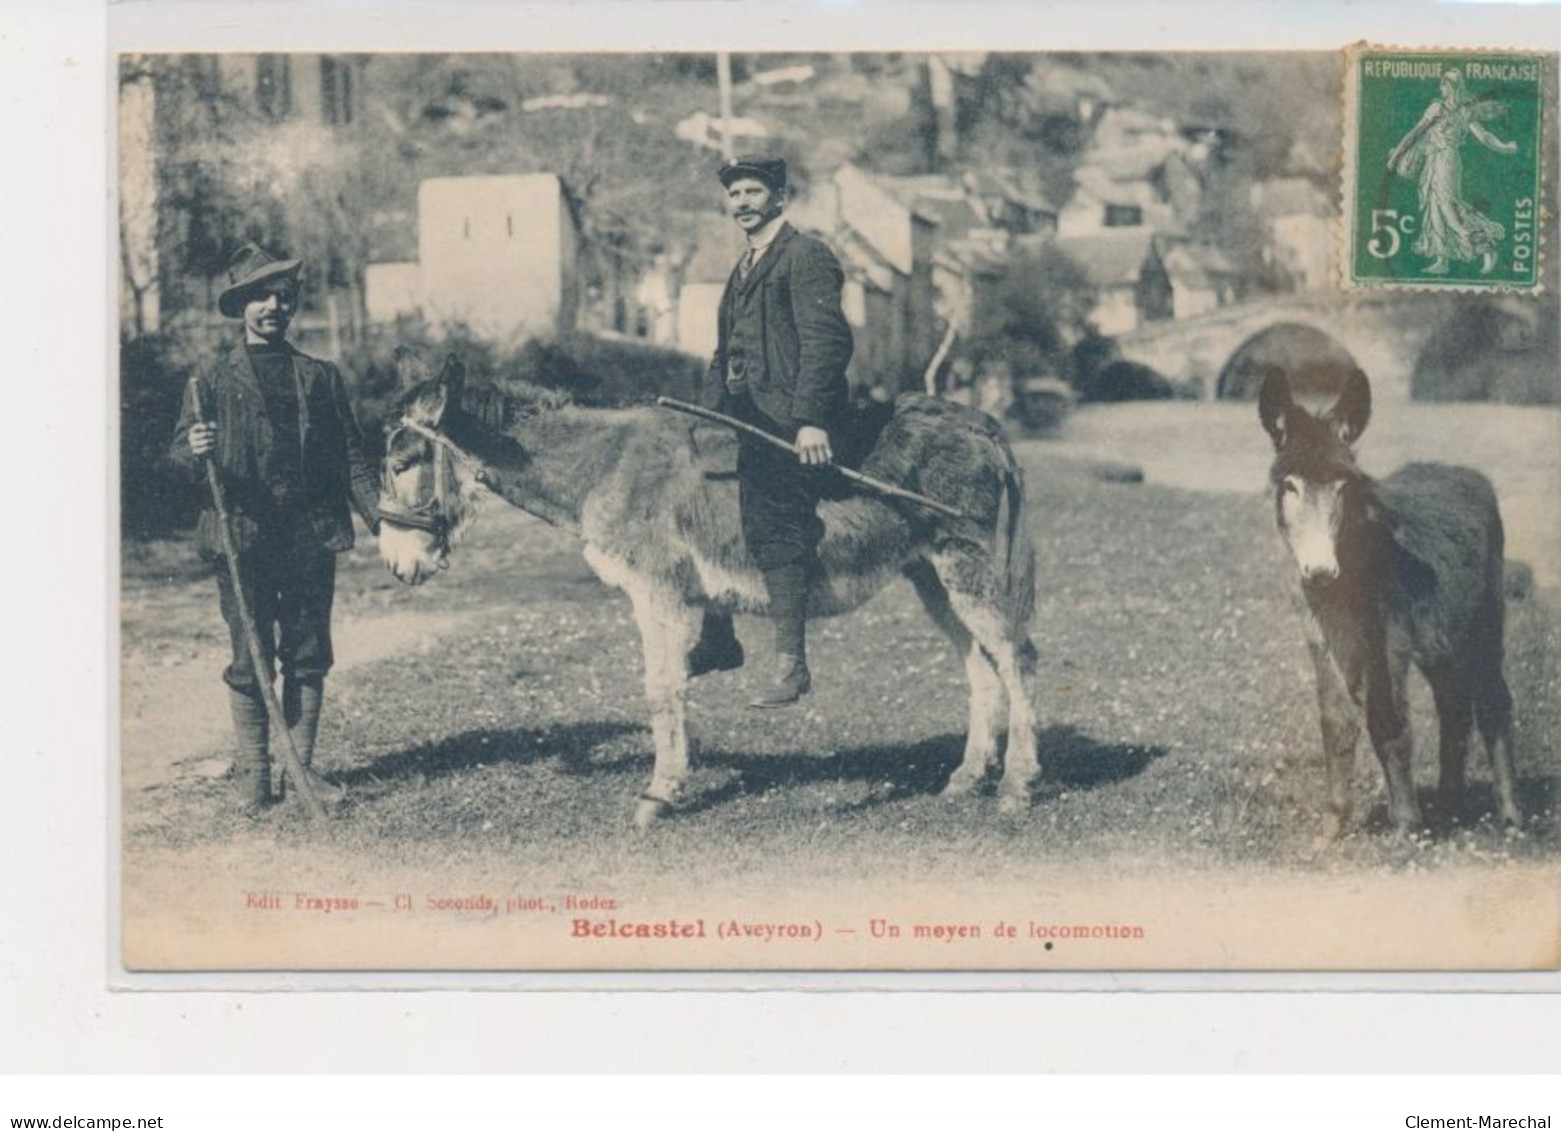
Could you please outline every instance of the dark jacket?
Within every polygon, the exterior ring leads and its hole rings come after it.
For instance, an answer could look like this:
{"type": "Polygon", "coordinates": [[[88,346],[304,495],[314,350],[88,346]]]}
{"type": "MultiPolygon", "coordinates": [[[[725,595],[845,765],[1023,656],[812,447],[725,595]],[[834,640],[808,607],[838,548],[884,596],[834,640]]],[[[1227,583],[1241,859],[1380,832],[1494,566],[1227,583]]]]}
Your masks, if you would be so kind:
{"type": "Polygon", "coordinates": [[[824,243],[783,223],[781,230],[745,280],[735,268],[727,283],[718,312],[718,345],[706,375],[703,399],[707,407],[718,407],[725,391],[727,370],[734,362],[741,366],[753,400],[763,413],[789,429],[808,423],[828,430],[839,424],[850,400],[845,372],[853,350],[852,332],[840,306],[844,275],[835,256],[824,243]]]}
{"type": "MultiPolygon", "coordinates": [[[[239,552],[251,548],[263,526],[283,522],[333,552],[350,548],[355,543],[348,503],[373,531],[378,527],[379,472],[366,455],[364,439],[349,402],[341,375],[335,365],[306,355],[289,346],[298,396],[303,495],[279,514],[271,488],[277,478],[273,456],[276,438],[260,387],[242,340],[229,342],[218,362],[199,375],[199,408],[187,386],[170,450],[171,462],[189,478],[204,479],[203,461],[189,449],[188,431],[199,419],[214,420],[218,427],[216,458],[239,552]]],[[[221,557],[223,550],[216,512],[209,503],[199,516],[197,548],[206,557],[221,557]]]]}

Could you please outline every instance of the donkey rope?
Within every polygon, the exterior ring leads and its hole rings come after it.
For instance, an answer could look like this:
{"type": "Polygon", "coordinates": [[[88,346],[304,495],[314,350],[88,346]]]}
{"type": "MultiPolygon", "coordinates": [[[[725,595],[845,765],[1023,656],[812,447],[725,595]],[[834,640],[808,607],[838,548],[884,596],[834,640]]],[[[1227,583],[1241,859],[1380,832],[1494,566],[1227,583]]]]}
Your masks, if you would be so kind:
{"type": "Polygon", "coordinates": [[[1370,419],[1371,397],[1366,376],[1353,370],[1333,407],[1319,417],[1293,402],[1286,374],[1273,369],[1264,380],[1259,397],[1259,417],[1277,452],[1271,473],[1278,526],[1299,568],[1308,617],[1308,642],[1316,674],[1328,798],[1325,837],[1336,838],[1348,828],[1351,815],[1353,759],[1362,717],[1386,779],[1388,815],[1401,832],[1422,824],[1412,773],[1412,740],[1407,710],[1407,669],[1412,659],[1430,683],[1439,720],[1440,802],[1449,808],[1462,799],[1470,729],[1476,723],[1490,755],[1501,817],[1511,826],[1520,826],[1512,748],[1512,700],[1502,673],[1504,623],[1504,533],[1494,490],[1485,476],[1467,468],[1414,462],[1378,482],[1359,469],[1352,449],[1370,419]]]}
{"type": "MultiPolygon", "coordinates": [[[[569,406],[555,394],[465,387],[464,366],[451,357],[437,379],[420,381],[403,394],[387,425],[380,552],[395,577],[416,585],[444,568],[476,514],[486,487],[509,503],[581,537],[584,558],[600,578],[628,595],[640,631],[654,751],[652,777],[635,810],[635,825],[644,828],[679,802],[689,772],[691,740],[687,717],[688,658],[706,612],[764,612],[766,598],[762,577],[742,546],[735,487],[729,481],[734,444],[727,432],[698,428],[655,409],[591,409],[569,406]]],[[[1034,552],[1027,532],[1021,472],[997,423],[977,411],[916,393],[901,396],[862,465],[878,479],[947,500],[963,517],[857,493],[820,503],[822,568],[809,595],[809,615],[829,616],[855,609],[896,576],[908,577],[934,622],[947,634],[964,660],[969,692],[969,721],[963,759],[942,792],[956,797],[981,785],[998,763],[1000,733],[1006,724],[1007,747],[999,794],[1005,812],[1025,808],[1038,770],[1033,699],[1036,653],[1028,633],[1034,605],[1034,552]]]]}

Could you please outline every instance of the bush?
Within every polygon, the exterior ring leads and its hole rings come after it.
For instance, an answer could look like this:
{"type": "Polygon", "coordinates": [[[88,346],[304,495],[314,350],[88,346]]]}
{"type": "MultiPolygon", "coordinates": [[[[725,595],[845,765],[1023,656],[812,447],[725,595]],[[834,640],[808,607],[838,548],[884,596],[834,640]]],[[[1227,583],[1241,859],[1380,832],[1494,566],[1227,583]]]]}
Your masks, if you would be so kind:
{"type": "Polygon", "coordinates": [[[1522,404],[1555,404],[1561,397],[1554,366],[1558,339],[1552,322],[1553,308],[1499,300],[1477,300],[1461,306],[1438,324],[1417,360],[1409,382],[1412,399],[1430,401],[1489,401],[1522,404]]]}
{"type": "Polygon", "coordinates": [[[1088,402],[1115,402],[1170,399],[1176,397],[1176,390],[1168,379],[1149,366],[1127,360],[1116,360],[1100,368],[1093,378],[1078,388],[1081,399],[1088,402]]]}
{"type": "Polygon", "coordinates": [[[384,421],[401,392],[395,357],[397,350],[409,350],[420,359],[430,375],[437,374],[446,355],[459,356],[471,377],[501,386],[523,384],[566,391],[577,404],[605,407],[650,403],[658,394],[690,399],[696,396],[704,364],[688,355],[626,339],[602,338],[576,331],[554,340],[532,339],[510,349],[458,326],[438,334],[419,319],[403,318],[392,327],[376,330],[368,340],[347,351],[343,359],[344,374],[353,390],[356,410],[376,452],[384,421]]]}
{"type": "Polygon", "coordinates": [[[151,335],[120,345],[120,455],[121,529],[126,537],[159,537],[193,523],[203,495],[198,487],[175,475],[167,457],[185,386],[198,369],[197,360],[182,338],[166,335],[151,335]]]}
{"type": "Polygon", "coordinates": [[[574,387],[555,383],[551,387],[569,388],[584,402],[604,405],[624,405],[650,403],[658,394],[695,400],[705,368],[704,362],[677,351],[625,339],[595,337],[584,332],[565,335],[556,345],[560,357],[578,368],[582,384],[574,387]]]}
{"type": "Polygon", "coordinates": [[[1035,433],[1045,435],[1053,434],[1060,430],[1073,408],[1075,397],[1073,389],[1065,382],[1052,378],[1033,378],[1017,382],[1013,414],[1026,428],[1035,433]]]}

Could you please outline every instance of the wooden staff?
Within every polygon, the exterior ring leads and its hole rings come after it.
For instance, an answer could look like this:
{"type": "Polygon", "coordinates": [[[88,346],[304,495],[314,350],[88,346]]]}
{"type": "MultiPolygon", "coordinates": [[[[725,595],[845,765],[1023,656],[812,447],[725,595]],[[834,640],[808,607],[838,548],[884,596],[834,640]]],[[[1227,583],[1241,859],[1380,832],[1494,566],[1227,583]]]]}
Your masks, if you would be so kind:
{"type": "MultiPolygon", "coordinates": [[[[310,780],[311,775],[303,765],[280,703],[268,677],[269,670],[259,643],[257,631],[241,581],[235,537],[232,532],[221,476],[211,452],[203,456],[208,483],[217,517],[234,596],[249,653],[274,731],[280,730],[285,739],[282,751],[285,769],[293,778],[313,820],[325,821],[327,813],[310,780]]],[[[197,377],[189,380],[189,390],[197,417],[204,421],[205,415],[197,377]]]]}
{"type": "MultiPolygon", "coordinates": [[[[800,455],[795,445],[746,422],[726,414],[666,396],[658,396],[655,401],[660,406],[718,423],[754,436],[795,455],[800,455]]],[[[964,519],[963,513],[950,505],[921,494],[875,478],[839,464],[829,464],[833,469],[846,478],[878,493],[904,499],[957,519],[964,519]]]]}

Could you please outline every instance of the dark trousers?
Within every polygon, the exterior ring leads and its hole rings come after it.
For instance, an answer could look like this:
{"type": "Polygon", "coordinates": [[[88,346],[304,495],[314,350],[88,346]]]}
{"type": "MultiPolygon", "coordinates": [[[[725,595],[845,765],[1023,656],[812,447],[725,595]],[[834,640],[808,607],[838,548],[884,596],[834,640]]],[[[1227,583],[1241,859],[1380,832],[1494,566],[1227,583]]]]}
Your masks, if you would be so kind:
{"type": "MultiPolygon", "coordinates": [[[[825,530],[816,510],[823,472],[801,465],[797,455],[749,436],[740,436],[738,463],[739,499],[744,543],[764,576],[775,633],[777,653],[795,663],[804,657],[806,605],[811,582],[818,568],[818,546],[825,530]]],[[[739,418],[789,442],[795,439],[794,431],[788,431],[756,407],[747,395],[731,398],[730,411],[739,418]]]]}
{"type": "MultiPolygon", "coordinates": [[[[738,466],[740,512],[745,545],[761,571],[768,573],[785,567],[800,566],[811,573],[816,567],[818,546],[824,529],[816,511],[823,472],[803,466],[796,455],[752,437],[740,436],[738,466]]],[[[796,437],[756,407],[749,396],[741,395],[729,399],[729,410],[735,416],[791,443],[796,437]]]]}
{"type": "MultiPolygon", "coordinates": [[[[251,549],[240,555],[239,574],[266,669],[262,676],[267,684],[273,681],[278,661],[285,677],[299,679],[324,676],[334,663],[330,629],[336,563],[334,553],[304,537],[287,538],[262,534],[251,549]]],[[[235,689],[258,694],[261,685],[252,661],[226,561],[219,558],[215,563],[221,610],[230,634],[232,661],[224,673],[224,680],[235,689]]]]}

